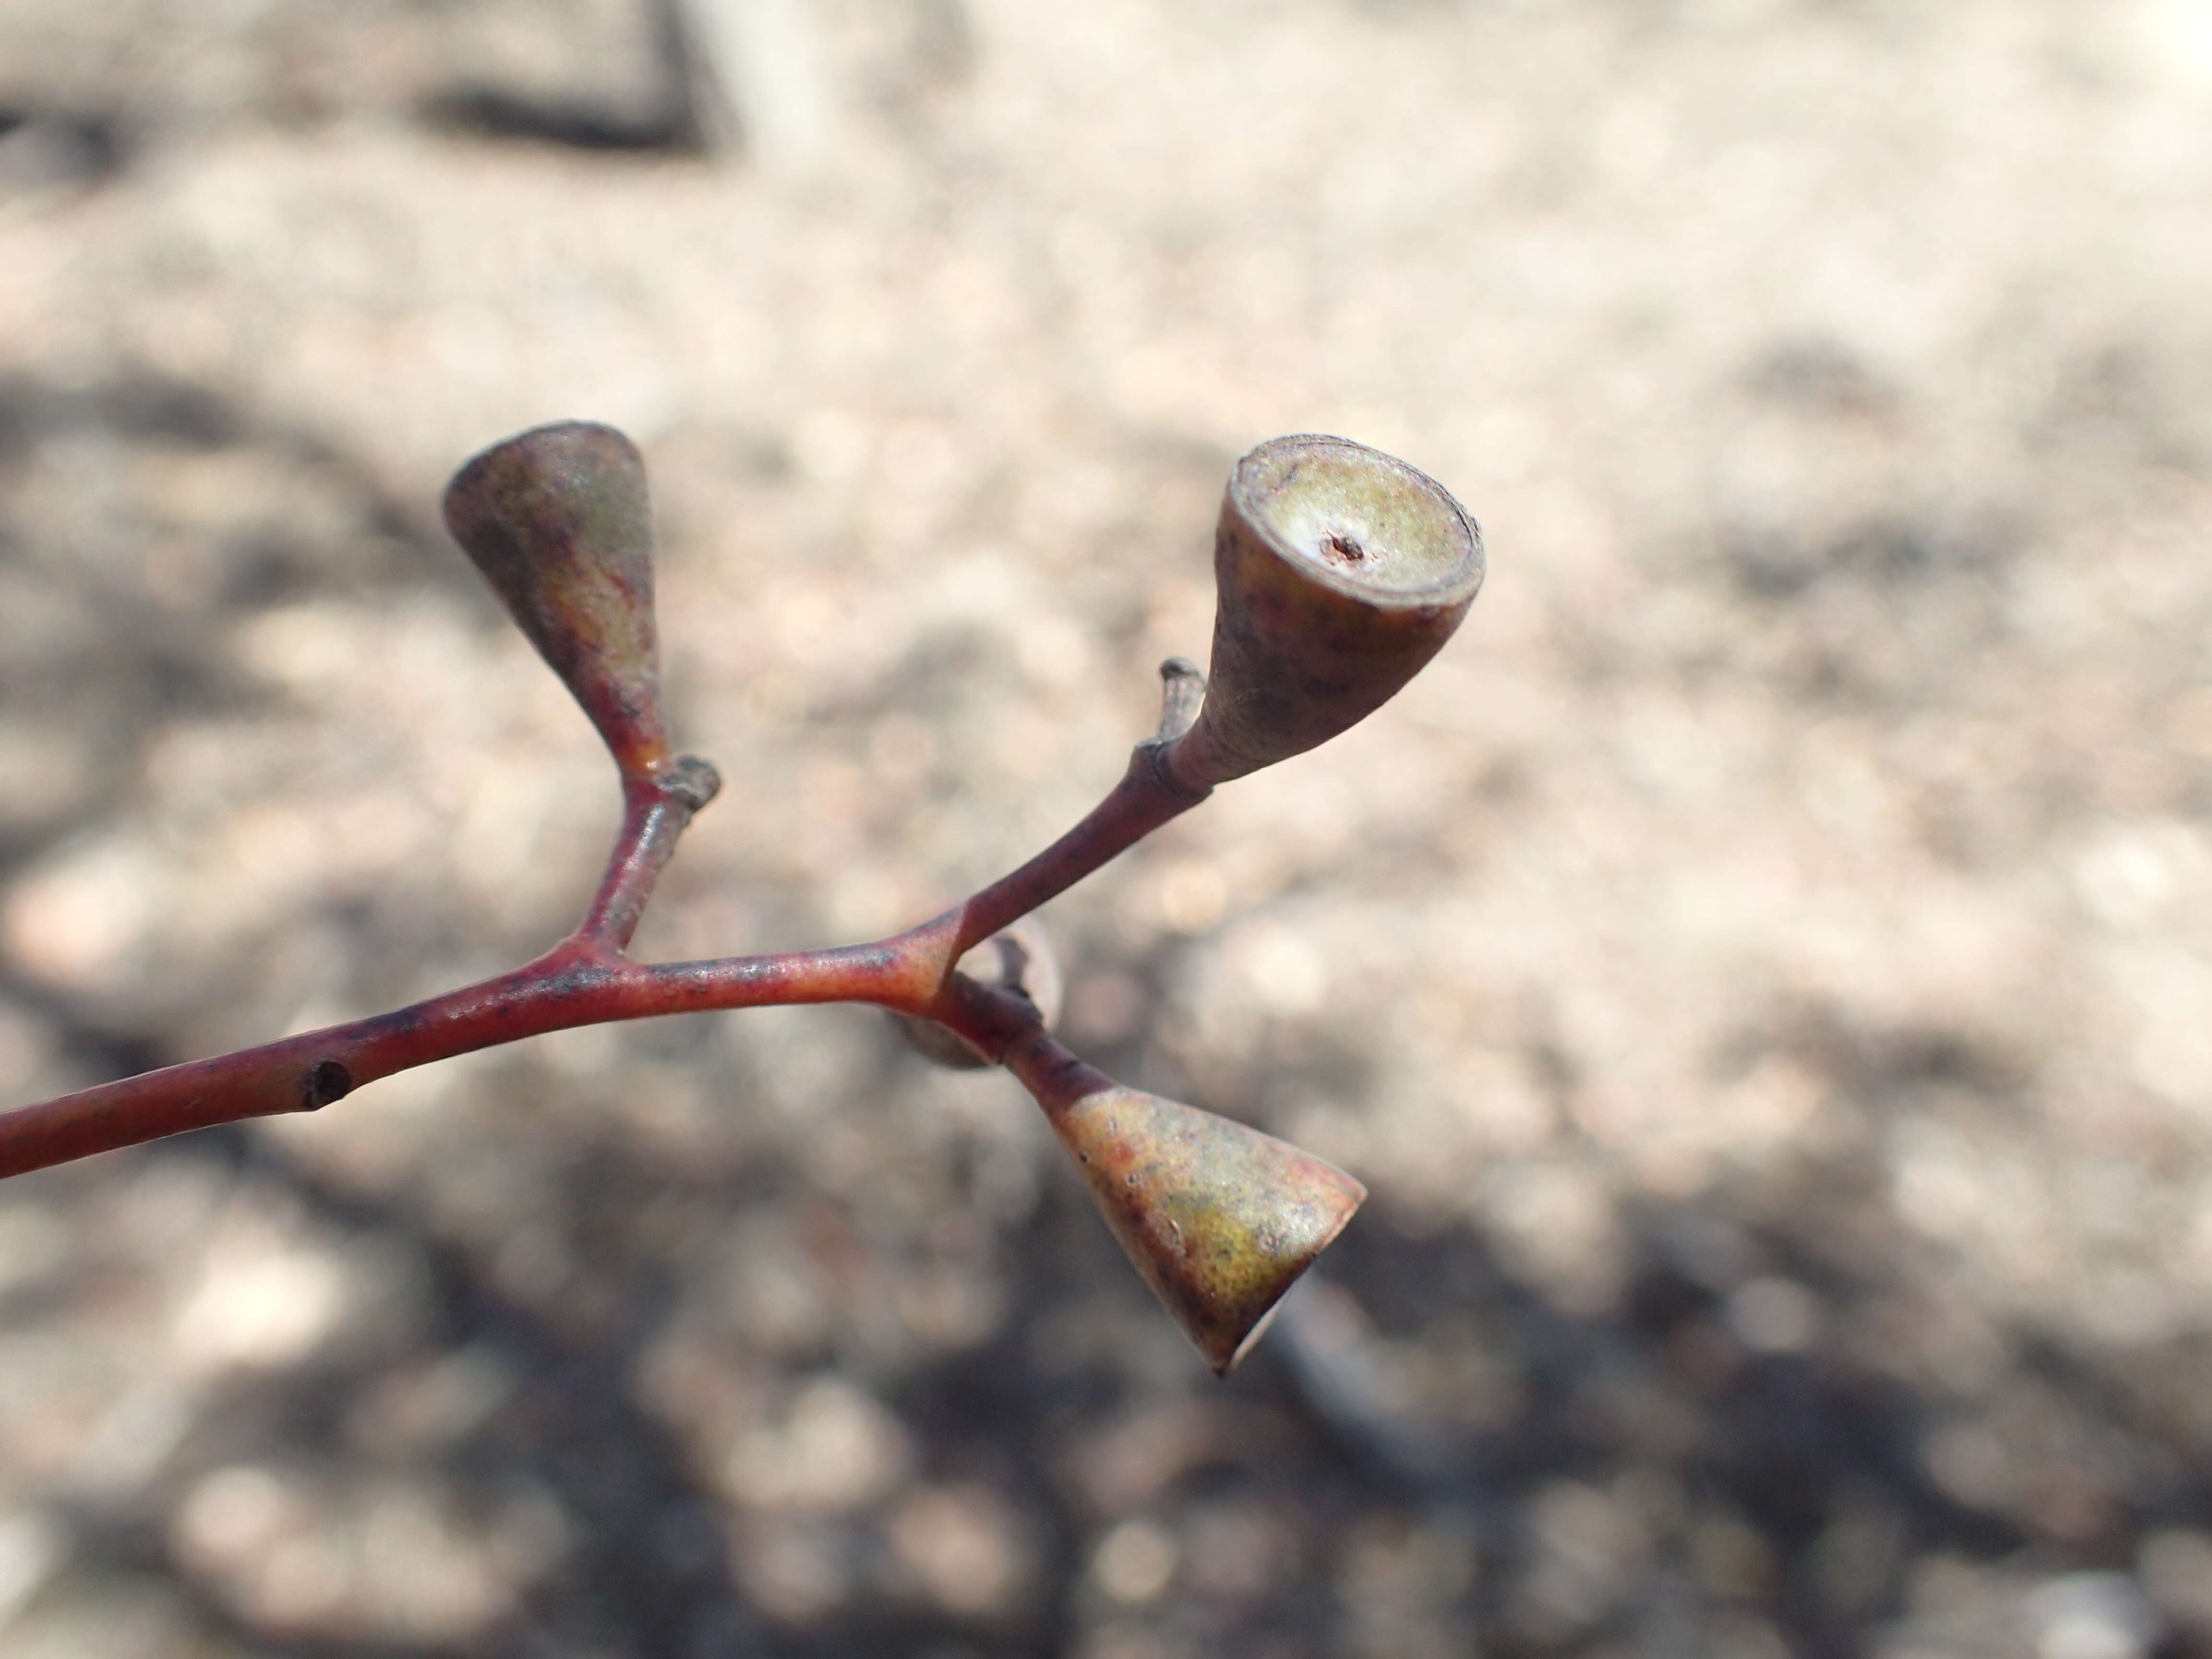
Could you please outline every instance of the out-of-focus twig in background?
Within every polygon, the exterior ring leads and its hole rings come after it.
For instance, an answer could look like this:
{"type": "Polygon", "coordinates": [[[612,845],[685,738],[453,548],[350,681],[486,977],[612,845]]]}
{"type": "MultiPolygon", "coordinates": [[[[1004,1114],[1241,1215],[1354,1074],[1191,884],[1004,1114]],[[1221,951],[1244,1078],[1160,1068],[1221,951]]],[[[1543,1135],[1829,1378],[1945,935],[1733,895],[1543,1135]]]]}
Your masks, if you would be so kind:
{"type": "Polygon", "coordinates": [[[649,455],[669,553],[661,592],[680,736],[732,782],[691,835],[639,947],[669,957],[881,933],[1012,866],[1087,806],[1151,726],[1158,660],[1206,647],[1212,512],[1232,457],[1275,432],[1343,431],[1433,472],[1484,520],[1493,574],[1462,636],[1390,708],[1328,748],[1240,783],[1054,908],[1073,1042],[1125,1078],[1287,1133],[1359,1174],[1376,1197],[1243,1371],[1218,1385],[1150,1304],[1015,1086],[930,1070],[860,1011],[788,1010],[569,1034],[391,1080],[311,1118],[187,1139],[0,1188],[0,1650],[14,1659],[786,1655],[1159,1659],[1547,1655],[2162,1659],[2212,1652],[2212,672],[2211,13],[2195,0],[445,0],[445,3],[11,0],[0,23],[0,1078],[10,1102],[387,1006],[521,960],[574,920],[617,811],[592,733],[434,526],[444,475],[485,441],[565,415],[622,423],[649,455]]]}

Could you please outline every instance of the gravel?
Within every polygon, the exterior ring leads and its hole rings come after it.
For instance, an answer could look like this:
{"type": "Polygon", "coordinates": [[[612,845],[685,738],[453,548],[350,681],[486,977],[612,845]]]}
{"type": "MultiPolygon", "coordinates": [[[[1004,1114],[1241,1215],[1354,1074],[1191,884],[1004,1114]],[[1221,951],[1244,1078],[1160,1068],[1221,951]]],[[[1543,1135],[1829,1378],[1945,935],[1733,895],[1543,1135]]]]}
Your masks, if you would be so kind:
{"type": "Polygon", "coordinates": [[[662,623],[680,737],[732,782],[690,834],[638,945],[663,957],[812,944],[900,927],[1016,862],[1085,810],[1151,726],[1158,660],[1206,647],[1213,504],[1234,457],[1275,432],[1337,431],[1406,456],[1484,520],[1492,575],[1460,639],[1388,709],[1324,749],[1237,784],[1054,907],[1073,1042],[1115,1075],[1281,1132],[1357,1172],[1375,1197],[1243,1371],[1218,1384],[1144,1296],[1030,1107],[1002,1074],[934,1072],[860,1010],[777,1010],[565,1034],[390,1079],[311,1118],[200,1134],[0,1188],[0,1644],[12,1659],[669,1656],[1667,1656],[2178,1659],[2212,1653],[2212,25],[2193,1],[2061,2],[1107,0],[749,0],[750,148],[696,154],[644,5],[14,3],[0,22],[0,1088],[9,1103],[380,1008],[523,960],[580,912],[618,806],[588,729],[435,527],[444,476],[488,441],[568,415],[621,423],[648,456],[665,541],[662,623]]]}

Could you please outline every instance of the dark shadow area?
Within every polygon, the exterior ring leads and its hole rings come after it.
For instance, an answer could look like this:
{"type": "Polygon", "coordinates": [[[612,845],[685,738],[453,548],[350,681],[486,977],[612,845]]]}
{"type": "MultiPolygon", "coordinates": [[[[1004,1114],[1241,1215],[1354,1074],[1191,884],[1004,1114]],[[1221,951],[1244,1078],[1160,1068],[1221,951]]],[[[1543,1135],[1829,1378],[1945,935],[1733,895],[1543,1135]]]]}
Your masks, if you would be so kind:
{"type": "Polygon", "coordinates": [[[14,193],[54,188],[83,188],[96,185],[121,173],[132,161],[137,145],[125,122],[115,114],[21,104],[0,104],[0,200],[14,193]]]}
{"type": "Polygon", "coordinates": [[[491,88],[462,88],[426,100],[420,113],[434,131],[514,142],[544,143],[587,153],[670,153],[694,155],[702,150],[695,124],[681,112],[661,115],[631,115],[580,104],[534,100],[491,88]]]}

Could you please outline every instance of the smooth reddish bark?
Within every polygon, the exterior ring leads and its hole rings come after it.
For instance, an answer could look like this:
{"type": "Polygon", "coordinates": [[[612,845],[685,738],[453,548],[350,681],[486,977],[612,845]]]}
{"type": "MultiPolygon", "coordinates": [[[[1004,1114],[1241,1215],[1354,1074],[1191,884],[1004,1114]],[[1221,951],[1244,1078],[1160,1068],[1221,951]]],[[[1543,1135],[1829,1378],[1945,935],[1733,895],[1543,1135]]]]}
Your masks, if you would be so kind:
{"type": "Polygon", "coordinates": [[[951,971],[962,952],[1054,897],[1200,799],[1177,789],[1157,764],[1157,744],[1138,748],[1127,775],[1094,811],[1043,853],[956,908],[910,931],[880,941],[820,951],[647,965],[622,954],[685,826],[714,791],[714,770],[700,761],[677,762],[649,776],[625,776],[625,818],[598,893],[576,932],[544,955],[506,974],[394,1011],[221,1056],[155,1070],[0,1115],[0,1178],[215,1124],[320,1108],[396,1072],[559,1029],[678,1013],[781,1004],[857,1001],[941,1022],[994,1060],[1036,1015],[1021,998],[977,988],[951,971]]]}

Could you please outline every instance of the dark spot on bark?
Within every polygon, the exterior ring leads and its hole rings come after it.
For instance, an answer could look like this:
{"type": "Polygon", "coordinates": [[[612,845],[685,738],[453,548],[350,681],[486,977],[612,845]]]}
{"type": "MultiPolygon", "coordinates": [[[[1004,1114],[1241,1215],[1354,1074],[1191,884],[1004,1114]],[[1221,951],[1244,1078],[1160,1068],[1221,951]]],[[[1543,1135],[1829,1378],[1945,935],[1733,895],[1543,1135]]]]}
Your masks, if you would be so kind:
{"type": "Polygon", "coordinates": [[[343,1098],[351,1091],[353,1082],[349,1072],[343,1064],[334,1060],[325,1060],[317,1064],[304,1079],[302,1091],[302,1109],[312,1111],[343,1098]]]}

